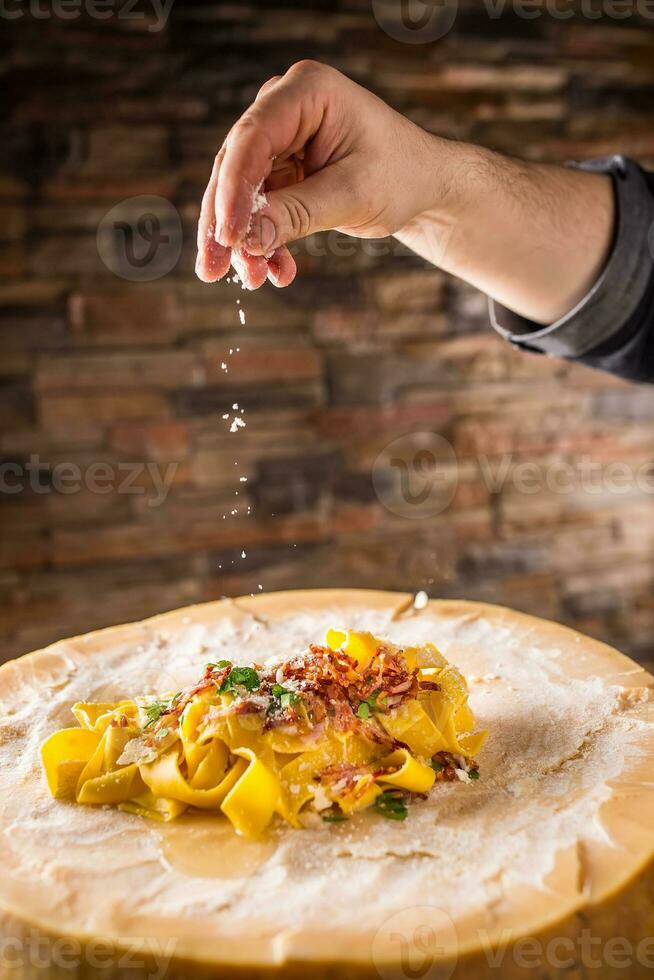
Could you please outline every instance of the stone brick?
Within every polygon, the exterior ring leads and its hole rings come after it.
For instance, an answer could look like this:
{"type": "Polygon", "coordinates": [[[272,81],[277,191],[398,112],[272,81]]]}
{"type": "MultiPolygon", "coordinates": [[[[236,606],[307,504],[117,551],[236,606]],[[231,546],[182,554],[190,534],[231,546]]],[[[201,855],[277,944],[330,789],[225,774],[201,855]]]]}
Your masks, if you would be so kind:
{"type": "Polygon", "coordinates": [[[427,269],[370,276],[365,284],[368,299],[386,313],[400,314],[419,311],[436,311],[440,309],[444,296],[446,281],[444,274],[431,267],[427,269]]]}
{"type": "Polygon", "coordinates": [[[62,279],[54,280],[47,278],[38,281],[34,280],[21,279],[0,284],[0,308],[31,309],[42,306],[50,308],[58,309],[60,303],[65,297],[70,287],[68,283],[62,279]]]}
{"type": "Polygon", "coordinates": [[[4,428],[11,429],[23,428],[30,425],[34,419],[34,412],[33,395],[29,385],[10,379],[6,384],[0,384],[0,431],[4,428]]]}
{"type": "Polygon", "coordinates": [[[27,225],[26,218],[26,212],[23,207],[8,205],[0,206],[0,241],[10,241],[22,238],[25,233],[27,225]]]}
{"type": "Polygon", "coordinates": [[[33,245],[29,254],[29,273],[37,278],[86,275],[90,277],[107,275],[109,274],[101,259],[96,246],[95,237],[58,234],[39,238],[33,245]]]}
{"type": "Polygon", "coordinates": [[[0,280],[7,279],[17,279],[22,277],[28,272],[28,257],[23,242],[9,242],[11,243],[0,244],[0,280]]]}
{"type": "Polygon", "coordinates": [[[109,424],[118,419],[137,419],[151,417],[167,417],[170,413],[169,401],[159,392],[134,389],[121,392],[108,392],[89,394],[72,394],[50,393],[40,395],[38,399],[38,415],[42,423],[47,429],[74,423],[81,418],[104,424],[109,424]]]}
{"type": "Polygon", "coordinates": [[[301,380],[319,379],[321,375],[321,359],[318,351],[307,347],[278,348],[270,346],[263,342],[255,343],[251,340],[239,342],[212,343],[210,347],[204,346],[202,358],[208,384],[215,383],[227,386],[276,382],[285,383],[301,380]]]}
{"type": "Polygon", "coordinates": [[[233,403],[238,403],[243,410],[252,411],[266,407],[288,407],[317,406],[321,403],[323,394],[322,387],[318,382],[294,382],[282,387],[270,383],[265,387],[233,387],[225,385],[214,385],[195,390],[183,390],[176,393],[173,401],[176,413],[182,416],[221,414],[229,412],[233,403]]]}
{"type": "Polygon", "coordinates": [[[205,379],[205,370],[196,355],[191,352],[170,350],[163,352],[157,351],[125,353],[106,352],[89,355],[48,356],[39,358],[35,370],[35,387],[41,391],[69,391],[106,388],[120,389],[146,387],[168,389],[201,385],[205,379]]]}
{"type": "Polygon", "coordinates": [[[181,330],[180,322],[181,314],[176,293],[166,286],[140,284],[133,286],[124,285],[118,292],[76,292],[71,295],[69,301],[69,315],[71,331],[77,343],[93,346],[102,345],[112,346],[117,344],[128,345],[145,343],[164,346],[175,340],[181,330]]]}
{"type": "Polygon", "coordinates": [[[478,90],[485,91],[492,90],[513,92],[518,91],[526,91],[550,93],[560,91],[565,85],[569,76],[566,69],[553,66],[521,65],[489,66],[472,64],[449,64],[439,70],[397,73],[383,72],[381,76],[385,85],[391,89],[400,90],[408,86],[417,97],[432,91],[469,92],[478,90]]]}
{"type": "Polygon", "coordinates": [[[135,421],[117,422],[111,427],[109,439],[110,448],[117,454],[125,454],[139,458],[145,458],[158,462],[183,459],[188,455],[190,446],[189,426],[186,422],[169,419],[162,421],[153,420],[145,422],[135,421]]]}

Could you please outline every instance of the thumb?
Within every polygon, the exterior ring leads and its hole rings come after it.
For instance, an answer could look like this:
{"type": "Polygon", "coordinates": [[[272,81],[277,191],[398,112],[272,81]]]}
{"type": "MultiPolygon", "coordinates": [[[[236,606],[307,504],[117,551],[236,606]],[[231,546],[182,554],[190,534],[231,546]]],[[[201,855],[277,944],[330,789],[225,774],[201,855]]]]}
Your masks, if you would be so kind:
{"type": "Polygon", "coordinates": [[[352,223],[352,218],[357,199],[352,178],[348,168],[333,165],[297,183],[279,190],[267,192],[268,205],[255,215],[246,240],[247,250],[254,255],[266,255],[284,245],[317,232],[352,223]]]}

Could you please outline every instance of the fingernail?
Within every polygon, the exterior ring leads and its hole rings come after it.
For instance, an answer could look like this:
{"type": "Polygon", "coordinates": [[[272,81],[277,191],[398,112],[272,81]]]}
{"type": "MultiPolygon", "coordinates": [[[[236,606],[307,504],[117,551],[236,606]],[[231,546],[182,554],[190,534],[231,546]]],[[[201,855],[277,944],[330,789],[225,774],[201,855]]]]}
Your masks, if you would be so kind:
{"type": "Polygon", "coordinates": [[[246,240],[248,247],[252,249],[254,254],[266,256],[272,252],[272,247],[276,237],[276,229],[273,221],[266,215],[258,215],[252,228],[246,240]]]}

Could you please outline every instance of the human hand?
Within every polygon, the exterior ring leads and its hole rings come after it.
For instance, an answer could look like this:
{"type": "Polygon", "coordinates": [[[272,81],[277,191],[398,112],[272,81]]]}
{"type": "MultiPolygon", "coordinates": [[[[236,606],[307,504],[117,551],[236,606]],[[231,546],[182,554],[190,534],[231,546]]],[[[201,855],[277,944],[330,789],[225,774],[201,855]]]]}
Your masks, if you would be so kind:
{"type": "Polygon", "coordinates": [[[332,67],[304,60],[285,73],[266,82],[252,105],[234,125],[214,161],[212,174],[203,199],[198,230],[197,276],[205,282],[217,281],[233,266],[246,287],[257,288],[268,279],[279,287],[289,285],[297,271],[288,247],[290,243],[318,231],[334,229],[359,238],[379,238],[395,233],[434,203],[439,173],[435,158],[449,160],[448,143],[428,134],[332,67]],[[265,194],[268,203],[252,215],[259,187],[265,194]]]}

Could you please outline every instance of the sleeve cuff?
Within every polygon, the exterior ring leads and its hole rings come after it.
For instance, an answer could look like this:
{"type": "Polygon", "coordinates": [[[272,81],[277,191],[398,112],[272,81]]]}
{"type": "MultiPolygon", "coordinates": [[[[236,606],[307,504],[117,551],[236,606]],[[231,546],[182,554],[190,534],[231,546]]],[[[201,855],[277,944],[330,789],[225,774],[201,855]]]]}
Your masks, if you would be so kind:
{"type": "Polygon", "coordinates": [[[617,204],[616,232],[612,252],[602,274],[587,295],[566,315],[554,323],[544,327],[524,318],[489,299],[491,324],[512,345],[522,349],[564,358],[579,358],[607,341],[627,323],[637,308],[651,278],[654,241],[651,237],[654,220],[654,200],[642,170],[636,163],[621,156],[573,164],[581,169],[612,174],[617,204]]]}

